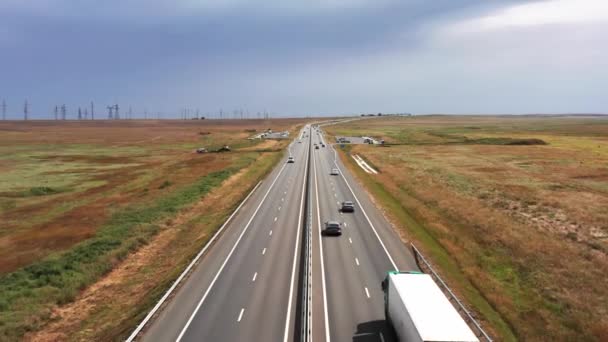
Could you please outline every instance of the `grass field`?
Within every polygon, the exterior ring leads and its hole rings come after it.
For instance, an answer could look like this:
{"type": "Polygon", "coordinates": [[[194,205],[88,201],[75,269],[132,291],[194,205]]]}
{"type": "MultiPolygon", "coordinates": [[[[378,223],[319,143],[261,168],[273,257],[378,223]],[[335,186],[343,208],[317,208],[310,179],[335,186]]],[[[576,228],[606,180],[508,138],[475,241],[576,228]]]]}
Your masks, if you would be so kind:
{"type": "Polygon", "coordinates": [[[227,216],[231,210],[280,158],[286,142],[252,141],[246,139],[253,131],[294,129],[303,121],[293,120],[223,120],[203,121],[37,122],[0,122],[0,286],[0,340],[25,337],[34,340],[105,340],[123,337],[177,275],[181,265],[185,265],[227,216]],[[229,144],[234,152],[195,154],[193,149],[202,146],[212,149],[229,144]]]}
{"type": "Polygon", "coordinates": [[[345,147],[342,155],[371,193],[387,210],[387,214],[408,239],[421,246],[441,270],[447,280],[502,340],[573,340],[604,341],[608,339],[608,287],[606,283],[608,269],[608,119],[599,117],[568,117],[422,116],[424,117],[368,119],[326,128],[333,135],[369,135],[387,140],[387,147],[361,145],[345,147]],[[381,172],[372,176],[361,171],[348,155],[351,151],[360,154],[381,172]]]}

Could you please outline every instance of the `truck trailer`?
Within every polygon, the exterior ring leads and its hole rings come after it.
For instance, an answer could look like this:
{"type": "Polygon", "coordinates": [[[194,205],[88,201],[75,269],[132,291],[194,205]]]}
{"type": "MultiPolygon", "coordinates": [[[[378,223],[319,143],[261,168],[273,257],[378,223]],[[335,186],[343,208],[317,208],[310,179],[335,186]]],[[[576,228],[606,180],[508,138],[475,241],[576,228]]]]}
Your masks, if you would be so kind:
{"type": "Polygon", "coordinates": [[[384,294],[386,319],[393,328],[400,341],[425,341],[479,342],[479,340],[434,281],[430,275],[418,272],[399,272],[395,271],[388,273],[382,284],[384,294]]]}

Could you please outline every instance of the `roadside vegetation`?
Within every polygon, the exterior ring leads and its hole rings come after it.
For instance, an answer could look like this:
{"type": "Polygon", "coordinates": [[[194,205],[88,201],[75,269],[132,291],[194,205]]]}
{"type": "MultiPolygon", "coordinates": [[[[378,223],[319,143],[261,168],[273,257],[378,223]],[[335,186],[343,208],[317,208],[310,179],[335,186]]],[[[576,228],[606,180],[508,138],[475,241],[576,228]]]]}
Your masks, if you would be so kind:
{"type": "Polygon", "coordinates": [[[361,145],[345,147],[340,154],[374,197],[385,209],[406,240],[412,241],[428,255],[446,279],[500,340],[559,340],[602,341],[608,339],[608,288],[605,284],[608,264],[608,119],[597,117],[559,117],[425,116],[408,118],[387,118],[356,121],[339,126],[328,126],[326,130],[335,135],[373,136],[387,141],[388,147],[361,145]],[[381,172],[377,176],[364,173],[348,155],[352,152],[361,155],[381,172]]]}
{"type": "Polygon", "coordinates": [[[248,122],[215,124],[182,122],[130,123],[128,129],[109,123],[56,124],[30,126],[26,123],[3,123],[0,127],[9,133],[0,137],[1,158],[0,218],[4,224],[0,227],[0,314],[0,340],[28,339],[33,340],[112,340],[124,337],[145,314],[172,281],[245,195],[281,157],[285,142],[248,141],[246,129],[264,130],[268,124],[277,129],[294,129],[299,123],[291,120],[261,121],[252,120],[248,122]],[[233,147],[233,152],[197,154],[192,151],[199,146],[213,147],[226,145],[233,147]],[[53,143],[40,144],[45,137],[53,143]],[[207,134],[199,134],[203,127],[207,134]]]}

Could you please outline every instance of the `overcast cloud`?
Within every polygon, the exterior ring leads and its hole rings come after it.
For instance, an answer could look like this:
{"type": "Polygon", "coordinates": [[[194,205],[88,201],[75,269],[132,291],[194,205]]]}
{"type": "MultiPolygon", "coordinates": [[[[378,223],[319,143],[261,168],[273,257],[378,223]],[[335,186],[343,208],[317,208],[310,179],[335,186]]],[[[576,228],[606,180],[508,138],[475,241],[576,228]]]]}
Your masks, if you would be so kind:
{"type": "Polygon", "coordinates": [[[178,115],[182,108],[199,108],[202,113],[215,115],[220,108],[228,112],[241,108],[252,113],[265,110],[282,115],[308,115],[377,112],[450,113],[521,113],[608,112],[608,1],[602,0],[432,0],[104,0],[1,0],[0,5],[0,99],[6,99],[11,115],[19,113],[26,98],[32,103],[32,113],[37,117],[49,117],[55,104],[65,103],[71,111],[94,100],[99,108],[117,102],[124,108],[132,106],[134,111],[163,112],[165,116],[178,115]]]}

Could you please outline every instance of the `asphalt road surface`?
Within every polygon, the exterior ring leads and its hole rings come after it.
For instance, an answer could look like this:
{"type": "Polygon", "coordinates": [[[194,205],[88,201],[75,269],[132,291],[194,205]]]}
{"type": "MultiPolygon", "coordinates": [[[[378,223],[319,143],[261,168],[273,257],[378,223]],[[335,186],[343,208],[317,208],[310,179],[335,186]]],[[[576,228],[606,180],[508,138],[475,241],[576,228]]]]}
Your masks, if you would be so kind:
{"type": "Polygon", "coordinates": [[[290,146],[288,155],[295,157],[295,163],[281,162],[253,193],[231,220],[220,237],[140,337],[143,341],[297,341],[299,336],[296,322],[299,316],[297,309],[301,251],[305,216],[305,180],[309,175],[311,184],[313,244],[312,249],[312,328],[314,341],[392,341],[395,337],[384,321],[383,293],[380,284],[387,271],[395,269],[404,270],[417,270],[413,257],[382,215],[373,205],[367,195],[338,160],[332,146],[309,150],[310,142],[319,143],[324,140],[321,134],[307,126],[290,146]],[[343,222],[343,235],[339,237],[321,236],[322,225],[327,219],[343,222]],[[339,202],[350,200],[355,203],[355,213],[339,213],[339,202]],[[329,176],[331,168],[340,168],[339,176],[329,176]],[[309,174],[307,164],[311,153],[309,174]]]}
{"type": "MultiPolygon", "coordinates": [[[[313,150],[312,172],[313,226],[315,230],[313,242],[313,287],[314,291],[313,318],[314,341],[389,341],[396,340],[394,334],[384,321],[384,301],[381,283],[388,271],[397,269],[402,270],[418,270],[410,251],[404,245],[380,212],[375,208],[367,194],[353,178],[337,157],[332,145],[327,147],[313,150]],[[338,237],[322,235],[324,221],[335,220],[343,224],[343,235],[338,237]],[[355,213],[341,213],[339,209],[341,201],[353,201],[355,205],[355,213]],[[330,170],[337,167],[341,173],[336,176],[330,176],[330,170]]],[[[322,134],[313,133],[313,143],[318,143],[323,140],[322,134]]]]}

